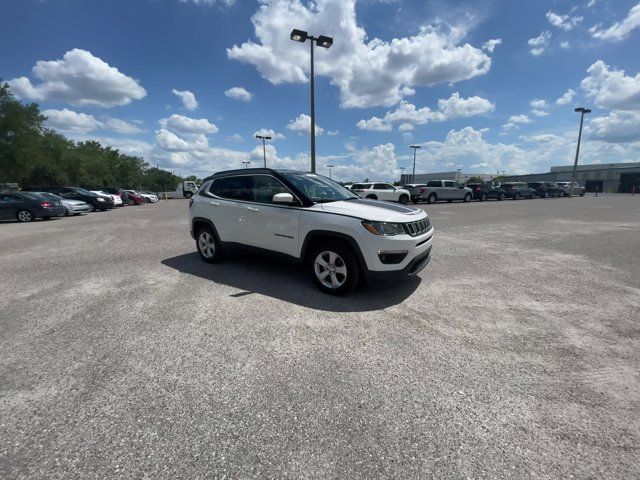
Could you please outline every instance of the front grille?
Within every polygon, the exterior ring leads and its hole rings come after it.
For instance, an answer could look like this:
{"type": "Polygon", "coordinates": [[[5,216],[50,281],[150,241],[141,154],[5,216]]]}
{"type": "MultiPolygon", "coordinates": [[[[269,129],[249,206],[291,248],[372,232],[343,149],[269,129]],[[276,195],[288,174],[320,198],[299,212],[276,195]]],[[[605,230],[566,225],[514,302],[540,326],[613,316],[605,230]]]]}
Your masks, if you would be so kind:
{"type": "Polygon", "coordinates": [[[431,224],[428,216],[427,218],[414,222],[403,224],[403,229],[404,227],[405,232],[411,236],[418,236],[426,232],[431,228],[431,224]]]}

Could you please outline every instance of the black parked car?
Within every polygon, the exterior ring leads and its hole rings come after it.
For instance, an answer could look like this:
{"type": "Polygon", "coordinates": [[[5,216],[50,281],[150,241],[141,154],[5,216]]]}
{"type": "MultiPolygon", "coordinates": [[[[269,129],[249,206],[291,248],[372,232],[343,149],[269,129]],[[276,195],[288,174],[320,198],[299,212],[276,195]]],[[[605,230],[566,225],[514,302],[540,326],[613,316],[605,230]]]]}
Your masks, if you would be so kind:
{"type": "Polygon", "coordinates": [[[562,190],[553,182],[547,182],[541,181],[539,182],[529,182],[527,185],[534,190],[536,195],[541,198],[546,198],[554,196],[558,197],[562,195],[562,190]]]}
{"type": "Polygon", "coordinates": [[[495,199],[501,201],[505,199],[506,193],[504,189],[490,182],[485,182],[481,183],[473,183],[467,184],[467,187],[472,189],[473,193],[473,198],[478,200],[483,201],[490,199],[495,199]]]}
{"type": "Polygon", "coordinates": [[[501,184],[501,188],[505,191],[507,197],[516,200],[524,198],[534,199],[536,194],[534,190],[525,183],[523,182],[511,182],[501,184]]]}
{"type": "Polygon", "coordinates": [[[99,195],[78,187],[71,187],[57,186],[55,187],[29,187],[22,190],[26,191],[37,192],[47,192],[55,194],[65,198],[76,200],[80,200],[90,204],[94,210],[99,210],[103,211],[114,207],[114,203],[111,197],[104,195],[99,195]]]}
{"type": "Polygon", "coordinates": [[[39,218],[47,219],[58,216],[65,216],[66,210],[60,201],[54,201],[32,192],[0,193],[0,220],[17,220],[20,222],[29,222],[39,218]]]}

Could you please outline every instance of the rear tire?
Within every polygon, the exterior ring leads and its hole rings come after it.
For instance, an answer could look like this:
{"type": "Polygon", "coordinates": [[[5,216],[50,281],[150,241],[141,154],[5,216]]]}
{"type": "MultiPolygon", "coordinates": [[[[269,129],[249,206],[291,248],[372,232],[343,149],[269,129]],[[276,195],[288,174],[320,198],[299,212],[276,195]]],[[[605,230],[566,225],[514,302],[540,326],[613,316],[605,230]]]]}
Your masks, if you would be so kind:
{"type": "Polygon", "coordinates": [[[579,196],[582,197],[586,196],[585,195],[585,192],[583,191],[582,191],[579,196]]]}
{"type": "Polygon", "coordinates": [[[30,222],[35,220],[35,216],[28,210],[20,210],[19,212],[18,210],[16,217],[18,221],[23,223],[30,222]]]}
{"type": "Polygon", "coordinates": [[[533,199],[535,198],[535,194],[533,193],[531,193],[531,196],[530,194],[529,199],[533,199]]]}
{"type": "Polygon", "coordinates": [[[465,203],[466,203],[470,202],[472,197],[471,194],[467,193],[464,198],[463,201],[465,203]]]}
{"type": "Polygon", "coordinates": [[[410,198],[406,195],[401,195],[399,199],[399,203],[405,205],[408,203],[409,199],[410,198]]]}
{"type": "Polygon", "coordinates": [[[522,197],[521,196],[519,192],[516,192],[515,196],[514,194],[514,199],[517,200],[518,200],[522,197]]]}
{"type": "Polygon", "coordinates": [[[309,257],[309,269],[313,280],[318,289],[327,294],[340,296],[347,293],[357,286],[360,280],[360,270],[355,255],[349,247],[340,242],[327,242],[319,244],[311,250],[309,257]]]}
{"type": "Polygon", "coordinates": [[[218,241],[211,226],[203,226],[197,231],[196,238],[197,250],[202,260],[208,263],[217,263],[222,258],[222,252],[218,241]]]}
{"type": "Polygon", "coordinates": [[[427,201],[429,204],[433,204],[437,202],[437,196],[434,192],[434,194],[430,194],[427,199],[427,201]]]}
{"type": "Polygon", "coordinates": [[[480,197],[479,200],[481,202],[483,202],[487,200],[487,196],[484,192],[480,197]]]}
{"type": "Polygon", "coordinates": [[[192,197],[192,193],[190,192],[186,192],[184,195],[186,199],[190,199],[192,197]]]}
{"type": "Polygon", "coordinates": [[[500,193],[498,196],[498,201],[503,201],[505,199],[505,195],[504,193],[500,193]]]}

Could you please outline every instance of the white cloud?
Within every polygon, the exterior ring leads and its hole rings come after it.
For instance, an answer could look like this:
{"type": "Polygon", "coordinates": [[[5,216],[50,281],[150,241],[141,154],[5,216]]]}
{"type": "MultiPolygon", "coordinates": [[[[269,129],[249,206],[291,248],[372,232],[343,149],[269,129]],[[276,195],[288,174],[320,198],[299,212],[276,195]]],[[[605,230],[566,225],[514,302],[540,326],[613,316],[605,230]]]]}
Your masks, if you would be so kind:
{"type": "Polygon", "coordinates": [[[546,17],[550,24],[565,31],[570,31],[582,21],[584,17],[580,16],[572,17],[568,15],[560,15],[555,13],[551,11],[547,11],[546,17]]]}
{"type": "Polygon", "coordinates": [[[495,106],[489,101],[483,98],[476,96],[462,99],[456,91],[447,99],[442,99],[438,100],[438,109],[442,114],[446,120],[457,118],[463,118],[488,113],[494,110],[495,106]]]}
{"type": "Polygon", "coordinates": [[[406,132],[414,130],[414,125],[410,123],[403,123],[398,127],[398,131],[402,132],[406,132]]]}
{"type": "Polygon", "coordinates": [[[90,115],[66,109],[60,110],[51,109],[41,112],[47,118],[45,125],[50,128],[64,132],[75,133],[85,133],[97,130],[101,128],[100,122],[90,115]]]}
{"type": "Polygon", "coordinates": [[[524,114],[519,114],[521,115],[513,115],[509,117],[508,122],[512,123],[516,123],[523,124],[531,123],[532,121],[528,116],[524,114]]]}
{"type": "Polygon", "coordinates": [[[232,87],[224,92],[225,96],[232,98],[236,100],[247,102],[251,100],[254,95],[243,87],[232,87]]]}
{"type": "Polygon", "coordinates": [[[189,134],[216,134],[219,130],[216,125],[211,123],[206,119],[195,119],[181,115],[173,114],[167,119],[162,119],[160,122],[161,126],[173,131],[189,134]]]}
{"type": "Polygon", "coordinates": [[[198,103],[195,96],[192,92],[187,90],[181,91],[172,88],[172,93],[179,97],[182,101],[183,105],[187,110],[192,111],[198,108],[198,103]]]}
{"type": "Polygon", "coordinates": [[[589,76],[582,80],[580,85],[587,95],[592,98],[596,106],[603,108],[623,110],[640,110],[640,73],[634,77],[626,76],[624,70],[618,70],[611,68],[600,59],[587,69],[589,76]]]}
{"type": "Polygon", "coordinates": [[[542,54],[546,49],[549,45],[550,40],[552,35],[549,31],[543,31],[538,37],[530,38],[527,43],[531,47],[530,52],[533,56],[538,56],[542,54]]]}
{"type": "Polygon", "coordinates": [[[548,114],[550,113],[544,110],[536,109],[532,109],[531,112],[534,116],[542,117],[550,115],[548,114]]]}
{"type": "Polygon", "coordinates": [[[374,116],[367,120],[361,119],[356,125],[360,130],[379,131],[392,131],[392,125],[383,119],[374,116]]]}
{"type": "Polygon", "coordinates": [[[509,122],[507,123],[502,125],[502,131],[501,135],[510,132],[511,130],[515,130],[519,129],[518,125],[515,124],[511,122],[509,122]]]}
{"type": "Polygon", "coordinates": [[[284,139],[286,138],[283,134],[275,132],[273,129],[268,129],[262,128],[256,132],[255,131],[253,135],[254,139],[257,135],[264,136],[269,136],[274,140],[280,139],[284,139]]]}
{"type": "Polygon", "coordinates": [[[287,34],[293,25],[312,32],[320,31],[339,40],[328,50],[321,48],[316,49],[316,74],[329,77],[333,85],[339,88],[342,107],[391,106],[414,91],[413,87],[457,82],[486,74],[491,67],[491,58],[480,49],[463,42],[467,34],[467,27],[463,25],[452,26],[442,22],[421,27],[417,35],[385,41],[375,38],[368,40],[365,30],[356,21],[355,0],[319,0],[305,4],[290,0],[273,0],[262,4],[252,18],[258,43],[250,40],[240,45],[235,45],[227,50],[229,58],[254,65],[263,77],[274,84],[286,82],[307,82],[308,46],[292,44],[287,34]]]}
{"type": "Polygon", "coordinates": [[[640,112],[614,111],[607,116],[592,118],[586,131],[590,134],[589,138],[595,140],[600,140],[611,143],[620,143],[636,141],[640,141],[640,112]]]}
{"type": "Polygon", "coordinates": [[[156,141],[158,145],[162,148],[166,150],[173,151],[185,151],[190,149],[189,143],[174,133],[169,131],[165,129],[161,129],[156,132],[156,141]]]}
{"type": "Polygon", "coordinates": [[[87,51],[79,49],[74,49],[65,53],[63,59],[51,61],[38,61],[32,71],[35,78],[43,82],[34,85],[28,77],[21,77],[8,81],[13,93],[20,98],[37,101],[59,101],[81,106],[92,105],[103,107],[110,107],[127,105],[133,100],[141,99],[146,96],[146,90],[135,80],[119,72],[117,68],[111,66],[87,51]]]}
{"type": "Polygon", "coordinates": [[[561,97],[556,100],[556,104],[559,105],[565,105],[571,103],[575,95],[575,91],[571,89],[568,89],[561,97]]]}
{"type": "Polygon", "coordinates": [[[482,48],[490,53],[493,53],[496,46],[498,46],[502,44],[502,39],[500,38],[496,38],[498,39],[491,39],[486,42],[482,45],[482,48]]]}
{"type": "Polygon", "coordinates": [[[237,133],[227,137],[227,140],[235,142],[239,142],[243,140],[243,136],[237,133]]]}
{"type": "Polygon", "coordinates": [[[548,108],[547,100],[543,99],[534,99],[530,102],[530,106],[534,108],[541,109],[548,108]]]}
{"type": "Polygon", "coordinates": [[[487,113],[492,111],[496,108],[489,100],[476,96],[465,98],[460,97],[459,92],[454,92],[448,99],[438,99],[438,110],[432,110],[428,107],[417,108],[416,106],[406,101],[401,101],[394,111],[388,111],[383,120],[377,117],[373,117],[368,120],[362,120],[357,124],[360,129],[387,131],[391,130],[391,123],[405,123],[424,124],[428,122],[440,122],[458,118],[464,118],[487,113]]]}
{"type": "Polygon", "coordinates": [[[563,41],[560,43],[560,47],[564,49],[570,49],[571,46],[569,41],[563,41]]]}
{"type": "Polygon", "coordinates": [[[65,108],[61,110],[49,109],[42,112],[47,118],[45,123],[47,127],[63,132],[77,134],[87,133],[92,131],[101,130],[110,131],[121,134],[136,134],[144,131],[132,123],[116,118],[108,117],[103,121],[99,121],[92,115],[76,112],[65,108]]]}
{"type": "MultiPolygon", "coordinates": [[[[297,118],[290,121],[286,128],[300,134],[304,133],[309,135],[311,128],[311,120],[309,116],[305,114],[300,114],[297,118]]],[[[315,132],[317,136],[322,135],[325,130],[316,124],[315,127],[315,132]]]]}
{"type": "Polygon", "coordinates": [[[592,37],[603,40],[616,41],[620,41],[625,39],[629,36],[630,32],[640,26],[640,2],[633,7],[629,11],[626,18],[620,22],[616,22],[608,28],[602,29],[600,23],[589,29],[592,37]]]}
{"type": "Polygon", "coordinates": [[[197,5],[208,5],[210,6],[218,4],[223,4],[227,6],[231,6],[235,4],[236,0],[179,0],[180,3],[187,3],[192,2],[196,4],[197,5]]]}
{"type": "Polygon", "coordinates": [[[339,130],[330,130],[325,133],[330,136],[336,136],[340,134],[339,130]]]}

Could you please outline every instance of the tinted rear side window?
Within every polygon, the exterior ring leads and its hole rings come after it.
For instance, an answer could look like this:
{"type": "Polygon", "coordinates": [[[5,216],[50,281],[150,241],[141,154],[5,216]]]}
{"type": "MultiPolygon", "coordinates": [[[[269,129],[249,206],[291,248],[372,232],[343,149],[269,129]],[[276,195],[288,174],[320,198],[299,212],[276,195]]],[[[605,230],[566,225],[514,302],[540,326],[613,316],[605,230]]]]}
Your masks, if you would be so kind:
{"type": "Polygon", "coordinates": [[[222,198],[226,198],[236,200],[241,200],[248,201],[252,200],[251,189],[251,176],[240,176],[238,177],[226,177],[214,180],[209,191],[213,194],[222,198]]]}
{"type": "Polygon", "coordinates": [[[429,187],[438,187],[442,186],[441,182],[439,181],[429,181],[426,186],[429,187]]]}
{"type": "Polygon", "coordinates": [[[369,188],[369,185],[361,184],[354,184],[351,188],[351,189],[355,189],[364,190],[369,188]]]}

